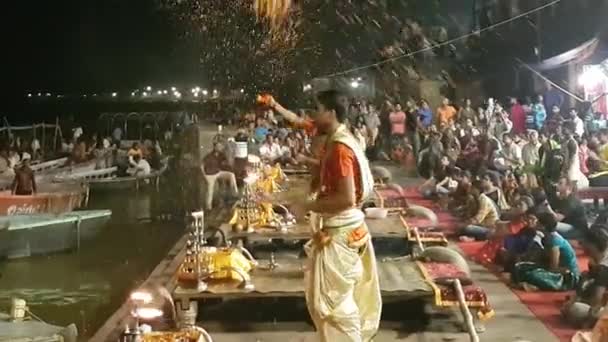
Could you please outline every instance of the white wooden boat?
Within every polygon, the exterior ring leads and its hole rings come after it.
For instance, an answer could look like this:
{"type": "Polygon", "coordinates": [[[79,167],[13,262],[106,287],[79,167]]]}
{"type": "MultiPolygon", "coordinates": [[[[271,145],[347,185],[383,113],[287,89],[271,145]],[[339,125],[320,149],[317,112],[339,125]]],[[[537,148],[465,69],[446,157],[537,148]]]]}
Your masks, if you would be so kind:
{"type": "Polygon", "coordinates": [[[105,191],[120,190],[138,190],[142,188],[153,186],[158,189],[160,178],[169,167],[165,165],[159,170],[153,170],[149,175],[117,177],[116,174],[110,177],[89,180],[88,184],[91,190],[105,191]]]}
{"type": "Polygon", "coordinates": [[[154,185],[158,190],[160,178],[168,168],[170,156],[161,159],[161,169],[157,170],[152,170],[151,174],[138,176],[117,176],[118,168],[114,167],[89,171],[81,171],[63,175],[64,174],[53,177],[53,182],[58,183],[84,183],[88,185],[89,189],[101,191],[122,190],[127,190],[131,189],[136,190],[154,185]]]}
{"type": "MultiPolygon", "coordinates": [[[[62,158],[34,165],[30,166],[35,174],[35,178],[38,185],[52,182],[55,177],[63,175],[68,175],[74,173],[91,171],[95,170],[96,164],[96,160],[92,160],[82,163],[70,165],[66,165],[68,158],[62,158]]],[[[10,187],[14,179],[14,175],[0,175],[0,191],[10,190],[10,187]]]]}
{"type": "Polygon", "coordinates": [[[60,183],[79,182],[83,182],[87,183],[92,180],[98,179],[102,179],[111,178],[117,173],[118,169],[117,167],[111,167],[97,170],[89,171],[84,171],[76,172],[69,174],[56,175],[53,179],[53,182],[60,183]]]}
{"type": "Polygon", "coordinates": [[[13,259],[64,251],[79,248],[82,242],[90,240],[97,236],[105,224],[110,219],[112,212],[108,210],[84,210],[59,215],[45,214],[10,216],[0,217],[0,258],[13,259]]]}
{"type": "Polygon", "coordinates": [[[137,190],[144,187],[154,186],[158,188],[160,178],[168,168],[168,164],[165,162],[160,170],[153,170],[149,175],[133,176],[117,176],[118,169],[115,167],[91,171],[79,172],[67,175],[56,176],[52,181],[59,183],[70,183],[79,182],[88,184],[89,188],[92,190],[109,191],[114,190],[127,190],[132,189],[137,190]]]}
{"type": "Polygon", "coordinates": [[[68,161],[68,157],[63,157],[65,158],[61,158],[42,162],[36,163],[32,163],[30,167],[34,173],[43,173],[52,170],[64,167],[68,161]]]}

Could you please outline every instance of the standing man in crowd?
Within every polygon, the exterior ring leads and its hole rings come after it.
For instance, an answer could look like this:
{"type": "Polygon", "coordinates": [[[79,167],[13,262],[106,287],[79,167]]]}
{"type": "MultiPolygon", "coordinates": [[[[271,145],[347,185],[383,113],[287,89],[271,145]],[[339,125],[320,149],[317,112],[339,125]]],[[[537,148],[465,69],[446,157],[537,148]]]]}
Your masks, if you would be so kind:
{"type": "Polygon", "coordinates": [[[377,140],[379,135],[379,131],[381,124],[378,112],[373,105],[369,104],[369,109],[367,114],[364,118],[365,124],[368,132],[368,148],[371,152],[370,151],[371,156],[375,158],[377,154],[377,146],[378,148],[377,140]]]}
{"type": "Polygon", "coordinates": [[[432,125],[433,117],[432,111],[427,101],[423,99],[420,102],[420,107],[418,112],[419,116],[422,126],[422,128],[427,129],[432,125]]]}
{"type": "Polygon", "coordinates": [[[402,140],[405,135],[405,130],[406,114],[404,113],[400,104],[395,104],[395,110],[389,114],[389,119],[391,127],[391,135],[393,138],[393,140],[398,140],[396,139],[402,140]]]}
{"type": "Polygon", "coordinates": [[[447,98],[443,98],[442,105],[437,108],[438,124],[439,128],[441,129],[449,127],[454,121],[456,117],[457,112],[454,107],[450,105],[450,100],[447,98]]]}
{"type": "Polygon", "coordinates": [[[214,195],[215,185],[217,181],[224,181],[228,182],[233,196],[238,195],[238,189],[236,177],[231,168],[225,153],[224,146],[219,142],[215,142],[213,145],[213,150],[203,158],[203,164],[201,167],[205,179],[207,184],[206,201],[206,205],[207,209],[211,209],[214,195]]]}
{"type": "Polygon", "coordinates": [[[543,128],[545,121],[547,117],[546,109],[543,103],[543,96],[538,94],[537,101],[531,106],[531,114],[534,121],[534,129],[539,131],[543,128]]]}
{"type": "Polygon", "coordinates": [[[575,129],[575,134],[580,138],[584,135],[585,131],[585,126],[584,121],[580,118],[578,114],[578,110],[575,108],[571,108],[569,112],[569,120],[570,120],[574,123],[575,129]]]}
{"type": "Polygon", "coordinates": [[[515,96],[510,99],[511,106],[510,111],[510,118],[513,124],[513,132],[516,134],[520,134],[525,133],[526,129],[526,115],[523,107],[515,96]]]}
{"type": "Polygon", "coordinates": [[[417,159],[420,149],[420,143],[419,128],[422,127],[418,113],[418,108],[414,100],[410,100],[407,102],[406,115],[406,134],[409,141],[413,149],[414,154],[417,159]]]}
{"type": "Polygon", "coordinates": [[[32,195],[36,193],[37,189],[35,177],[33,170],[30,167],[30,156],[26,154],[23,158],[21,167],[16,170],[15,176],[11,187],[13,195],[18,195],[23,196],[32,195]]]}
{"type": "Polygon", "coordinates": [[[467,98],[468,99],[465,99],[463,107],[460,108],[458,115],[458,119],[461,124],[465,124],[469,119],[474,123],[477,121],[475,109],[472,108],[472,104],[471,100],[467,98]]]}

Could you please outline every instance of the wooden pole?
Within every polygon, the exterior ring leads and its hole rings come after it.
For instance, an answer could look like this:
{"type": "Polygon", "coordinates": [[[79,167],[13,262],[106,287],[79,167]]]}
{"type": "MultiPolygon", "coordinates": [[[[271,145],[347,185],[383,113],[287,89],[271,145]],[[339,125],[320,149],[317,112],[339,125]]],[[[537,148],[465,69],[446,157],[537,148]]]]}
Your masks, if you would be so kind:
{"type": "Polygon", "coordinates": [[[7,119],[5,118],[7,117],[3,117],[4,122],[7,128],[7,133],[9,138],[9,140],[12,134],[10,125],[7,119]]]}
{"type": "Polygon", "coordinates": [[[418,227],[413,227],[413,230],[416,241],[421,252],[425,251],[424,250],[424,246],[421,239],[419,232],[418,227]]]}
{"type": "Polygon", "coordinates": [[[459,305],[468,334],[471,342],[479,342],[479,337],[476,330],[475,325],[474,327],[473,317],[466,303],[463,289],[459,279],[454,279],[453,282],[454,288],[456,292],[458,299],[459,305]]]}
{"type": "Polygon", "coordinates": [[[53,141],[53,148],[56,152],[57,150],[57,141],[59,126],[59,120],[57,116],[55,122],[55,127],[53,141]]]}

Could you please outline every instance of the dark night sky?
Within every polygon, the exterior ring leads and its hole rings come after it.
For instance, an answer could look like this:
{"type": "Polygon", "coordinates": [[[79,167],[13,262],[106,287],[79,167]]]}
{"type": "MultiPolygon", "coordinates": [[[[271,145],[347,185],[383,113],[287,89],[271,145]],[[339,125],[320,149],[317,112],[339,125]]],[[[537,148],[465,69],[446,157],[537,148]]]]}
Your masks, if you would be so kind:
{"type": "MultiPolygon", "coordinates": [[[[181,41],[167,14],[156,10],[156,0],[54,0],[50,1],[9,1],[3,9],[2,27],[5,57],[0,70],[4,80],[10,80],[13,96],[23,96],[28,92],[74,93],[128,90],[150,84],[154,86],[182,85],[187,86],[205,78],[205,70],[199,63],[196,48],[181,41]]],[[[367,63],[372,58],[368,56],[362,63],[367,63]]]]}
{"type": "MultiPolygon", "coordinates": [[[[0,70],[4,83],[10,85],[13,96],[22,96],[27,92],[47,91],[66,93],[96,92],[113,90],[122,91],[149,84],[153,86],[188,86],[197,81],[205,79],[205,72],[199,63],[197,50],[179,39],[167,14],[159,11],[155,7],[156,0],[58,0],[40,1],[8,1],[4,6],[0,23],[3,40],[3,59],[0,70]]],[[[472,1],[463,1],[455,9],[453,0],[444,0],[441,7],[451,15],[460,11],[460,18],[468,16],[472,1]]],[[[548,34],[546,39],[548,44],[556,35],[548,34]]],[[[558,20],[555,26],[567,27],[558,20]]],[[[465,31],[470,27],[468,23],[461,27],[465,31]]],[[[368,63],[367,57],[356,63],[368,63]]],[[[599,4],[604,0],[595,0],[590,3],[599,4]]]]}
{"type": "Polygon", "coordinates": [[[168,20],[155,11],[152,0],[113,0],[95,1],[56,0],[52,1],[11,1],[4,10],[3,31],[6,36],[4,50],[8,60],[3,63],[2,74],[15,81],[13,88],[23,91],[45,90],[67,92],[82,90],[96,91],[140,86],[150,81],[167,82],[184,68],[185,58],[176,59],[175,38],[168,20]]]}

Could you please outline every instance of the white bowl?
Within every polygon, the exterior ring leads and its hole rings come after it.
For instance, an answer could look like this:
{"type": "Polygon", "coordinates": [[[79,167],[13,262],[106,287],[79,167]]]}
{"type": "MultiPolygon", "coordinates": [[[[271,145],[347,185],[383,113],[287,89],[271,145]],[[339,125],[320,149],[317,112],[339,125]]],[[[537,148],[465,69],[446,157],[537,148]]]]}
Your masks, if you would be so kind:
{"type": "Polygon", "coordinates": [[[365,210],[365,214],[367,218],[374,219],[383,219],[387,217],[388,213],[388,209],[382,208],[377,208],[371,207],[373,208],[366,208],[365,210]]]}

